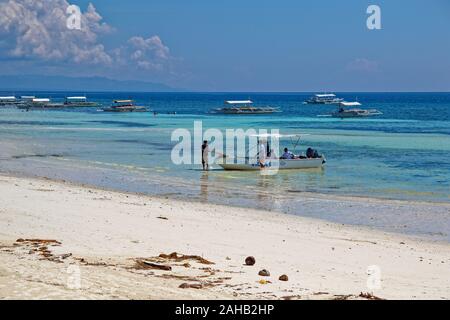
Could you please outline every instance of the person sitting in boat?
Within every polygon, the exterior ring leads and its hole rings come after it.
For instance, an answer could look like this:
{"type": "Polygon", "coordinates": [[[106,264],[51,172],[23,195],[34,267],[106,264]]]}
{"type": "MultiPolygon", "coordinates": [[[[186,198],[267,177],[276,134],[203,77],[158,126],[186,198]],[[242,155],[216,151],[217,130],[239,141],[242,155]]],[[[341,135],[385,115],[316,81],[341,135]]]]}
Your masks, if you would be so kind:
{"type": "Polygon", "coordinates": [[[309,158],[320,158],[320,156],[317,150],[313,149],[309,147],[306,152],[306,157],[309,158]]]}
{"type": "Polygon", "coordinates": [[[294,158],[294,154],[287,149],[289,148],[284,148],[284,152],[281,157],[281,159],[292,159],[294,158]]]}

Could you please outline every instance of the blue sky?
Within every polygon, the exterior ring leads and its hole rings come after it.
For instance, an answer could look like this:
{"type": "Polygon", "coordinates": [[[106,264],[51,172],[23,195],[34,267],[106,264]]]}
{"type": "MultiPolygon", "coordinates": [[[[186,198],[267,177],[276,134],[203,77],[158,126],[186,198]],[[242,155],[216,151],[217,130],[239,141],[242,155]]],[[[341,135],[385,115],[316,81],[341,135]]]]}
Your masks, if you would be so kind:
{"type": "MultiPolygon", "coordinates": [[[[13,60],[14,69],[4,68],[10,73],[19,72],[76,75],[96,75],[162,82],[176,87],[200,91],[450,91],[450,0],[413,0],[377,1],[349,0],[345,1],[329,0],[304,1],[294,0],[269,1],[265,0],[225,1],[191,0],[138,0],[130,1],[108,0],[73,0],[85,13],[90,2],[111,30],[96,34],[95,43],[89,42],[89,46],[101,45],[112,60],[108,62],[92,63],[80,62],[69,53],[50,58],[44,55],[36,56],[35,50],[8,57],[9,47],[0,45],[2,65],[13,60]],[[366,26],[366,9],[371,4],[380,5],[382,14],[382,30],[368,30],[366,26]],[[127,60],[137,52],[145,52],[145,58],[136,58],[133,65],[127,60]],[[120,53],[121,68],[114,55],[119,47],[120,53]],[[132,37],[141,39],[130,44],[132,37]]],[[[89,48],[89,58],[95,54],[89,48]]],[[[51,0],[57,3],[66,0],[51,0]]]]}

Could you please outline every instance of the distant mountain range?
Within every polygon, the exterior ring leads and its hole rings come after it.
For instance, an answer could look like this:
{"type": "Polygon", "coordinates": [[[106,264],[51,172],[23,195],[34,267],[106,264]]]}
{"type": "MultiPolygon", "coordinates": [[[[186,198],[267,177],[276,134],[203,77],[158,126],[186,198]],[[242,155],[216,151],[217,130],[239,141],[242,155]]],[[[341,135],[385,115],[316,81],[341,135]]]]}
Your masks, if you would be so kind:
{"type": "Polygon", "coordinates": [[[55,76],[29,75],[0,75],[0,91],[75,91],[82,92],[105,91],[145,92],[166,92],[181,91],[163,84],[150,82],[129,80],[115,80],[103,77],[77,77],[55,76]]]}

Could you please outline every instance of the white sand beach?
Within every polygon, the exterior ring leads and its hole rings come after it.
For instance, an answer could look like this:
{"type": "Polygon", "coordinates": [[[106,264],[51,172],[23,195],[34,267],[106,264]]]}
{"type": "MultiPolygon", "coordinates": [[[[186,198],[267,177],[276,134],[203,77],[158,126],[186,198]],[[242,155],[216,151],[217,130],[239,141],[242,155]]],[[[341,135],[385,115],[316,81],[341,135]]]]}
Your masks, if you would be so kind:
{"type": "Polygon", "coordinates": [[[7,176],[1,175],[0,181],[0,299],[9,299],[365,299],[359,293],[369,293],[383,299],[450,299],[450,244],[380,231],[362,227],[336,224],[318,220],[272,212],[114,192],[50,180],[7,176]],[[376,286],[376,275],[368,276],[368,269],[380,271],[380,287],[376,286]],[[246,256],[253,256],[257,262],[252,266],[244,265],[246,256]],[[270,276],[265,277],[257,275],[261,269],[269,270],[270,276]],[[288,275],[288,281],[278,280],[282,274],[288,275]]]}

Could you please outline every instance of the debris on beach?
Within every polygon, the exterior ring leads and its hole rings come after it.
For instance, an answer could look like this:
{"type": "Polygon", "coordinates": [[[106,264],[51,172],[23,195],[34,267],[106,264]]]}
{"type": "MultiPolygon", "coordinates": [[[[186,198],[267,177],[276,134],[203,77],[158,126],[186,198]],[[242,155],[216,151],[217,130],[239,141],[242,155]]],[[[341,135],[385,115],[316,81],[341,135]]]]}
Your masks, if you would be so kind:
{"type": "Polygon", "coordinates": [[[253,266],[256,262],[255,258],[252,256],[248,256],[245,260],[245,264],[249,266],[253,266]]]}
{"type": "Polygon", "coordinates": [[[61,245],[61,242],[51,239],[24,239],[20,238],[15,241],[18,243],[28,242],[34,244],[46,244],[57,245],[61,245]]]}
{"type": "Polygon", "coordinates": [[[201,289],[203,288],[203,285],[199,283],[193,283],[195,284],[187,283],[182,283],[179,287],[179,288],[186,289],[188,288],[201,289]]]}
{"type": "Polygon", "coordinates": [[[157,219],[166,220],[168,220],[168,218],[163,216],[158,216],[157,219]]]}
{"type": "Polygon", "coordinates": [[[361,292],[359,295],[355,295],[351,294],[347,295],[334,295],[333,301],[334,300],[359,300],[362,298],[368,300],[385,300],[385,299],[375,296],[371,293],[365,293],[361,292]]]}
{"type": "Polygon", "coordinates": [[[154,269],[167,271],[171,271],[172,269],[172,267],[167,265],[162,265],[139,259],[137,259],[136,262],[136,268],[139,269],[154,269]]]}
{"type": "Polygon", "coordinates": [[[279,279],[281,281],[288,281],[288,276],[284,274],[280,276],[279,279]]]}
{"type": "Polygon", "coordinates": [[[266,277],[269,277],[270,276],[270,272],[268,270],[264,269],[263,269],[259,271],[258,275],[266,277]]]}
{"type": "Polygon", "coordinates": [[[258,283],[263,285],[265,284],[269,284],[272,282],[267,280],[262,279],[258,281],[258,283]]]}
{"type": "Polygon", "coordinates": [[[314,292],[313,295],[327,295],[330,293],[321,291],[319,292],[314,292]]]}
{"type": "Polygon", "coordinates": [[[28,254],[38,254],[44,259],[50,261],[61,263],[66,259],[72,255],[72,253],[68,253],[57,255],[53,254],[49,247],[50,246],[60,246],[62,243],[56,240],[50,239],[28,239],[18,238],[14,244],[16,246],[23,247],[28,249],[28,254]]]}
{"type": "Polygon", "coordinates": [[[292,295],[288,296],[282,296],[281,299],[286,300],[298,300],[303,298],[303,296],[299,295],[292,295]]]}
{"type": "Polygon", "coordinates": [[[374,295],[372,294],[374,293],[367,293],[369,292],[365,293],[361,292],[359,295],[359,297],[366,298],[364,299],[371,300],[385,300],[381,298],[374,295]]]}
{"type": "Polygon", "coordinates": [[[176,262],[182,262],[186,260],[192,260],[196,261],[201,264],[207,264],[209,265],[216,264],[200,256],[196,255],[189,255],[179,254],[176,252],[172,252],[171,254],[167,254],[161,253],[159,256],[159,258],[170,260],[172,260],[176,262]]]}

